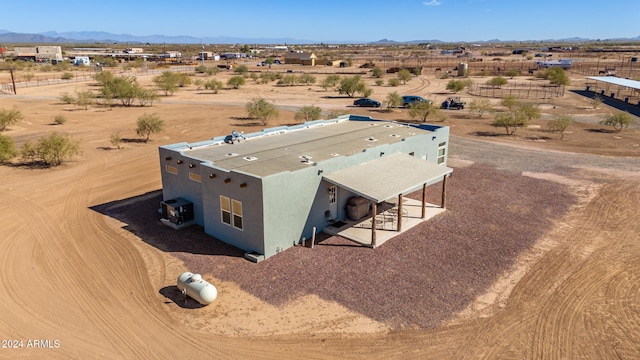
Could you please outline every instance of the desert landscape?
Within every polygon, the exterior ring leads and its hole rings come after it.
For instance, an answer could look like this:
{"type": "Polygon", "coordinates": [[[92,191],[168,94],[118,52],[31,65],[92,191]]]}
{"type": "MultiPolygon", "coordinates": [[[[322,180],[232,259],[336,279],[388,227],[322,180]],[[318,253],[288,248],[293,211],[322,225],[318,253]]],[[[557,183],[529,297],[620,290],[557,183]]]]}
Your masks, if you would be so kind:
{"type": "MultiPolygon", "coordinates": [[[[24,340],[24,347],[0,349],[0,359],[127,358],[312,359],[533,359],[546,358],[631,359],[640,357],[640,163],[640,125],[638,121],[619,132],[599,123],[603,115],[620,111],[605,104],[595,107],[590,99],[573,90],[584,90],[586,75],[569,70],[571,84],[560,98],[523,100],[538,107],[542,115],[511,136],[491,125],[494,115],[475,116],[467,110],[442,110],[438,124],[451,126],[448,165],[455,169],[448,187],[447,212],[372,250],[337,237],[320,236],[314,249],[297,246],[256,265],[242,258],[242,252],[204,234],[198,226],[176,231],[160,224],[157,211],[162,194],[157,146],[185,141],[194,142],[237,131],[254,132],[263,128],[296,123],[295,113],[301,106],[319,106],[325,115],[334,111],[402,122],[415,122],[406,109],[354,108],[352,98],[315,84],[286,86],[250,81],[238,89],[223,88],[218,94],[191,84],[149,106],[80,107],[60,101],[61,94],[100,89],[94,80],[18,88],[17,94],[0,93],[0,108],[18,108],[24,117],[2,133],[19,145],[54,131],[65,133],[80,141],[82,154],[58,167],[37,167],[21,162],[19,157],[0,166],[0,248],[1,340],[24,340]],[[185,298],[176,287],[177,276],[185,271],[199,273],[218,288],[218,299],[207,307],[185,298]],[[275,104],[280,114],[266,126],[247,116],[244,104],[258,96],[275,104]],[[146,113],[157,113],[164,121],[164,130],[144,143],[136,133],[136,119],[146,113]],[[572,114],[574,121],[563,137],[547,130],[547,123],[557,114],[572,114]],[[115,133],[121,134],[121,148],[115,147],[109,139],[115,133]],[[47,341],[47,346],[26,347],[29,340],[47,341]],[[65,124],[54,125],[55,115],[65,115],[65,124]]],[[[400,86],[377,85],[368,71],[361,75],[373,91],[372,98],[383,101],[390,92],[423,96],[437,103],[452,95],[441,73],[427,69],[400,86]]],[[[287,65],[267,69],[247,63],[251,72],[311,72],[320,79],[330,74],[327,69],[287,65]]],[[[152,87],[155,74],[130,72],[142,86],[152,87]]],[[[224,83],[235,73],[224,71],[212,76],[224,83]]],[[[467,103],[480,97],[462,91],[457,94],[467,103]]],[[[539,82],[535,77],[522,75],[517,82],[539,82]]],[[[496,109],[501,109],[500,98],[488,98],[496,109]]],[[[7,72],[1,72],[0,83],[10,82],[7,72]]],[[[483,83],[487,78],[471,76],[472,81],[483,83]]],[[[190,71],[192,79],[206,77],[190,71]]]]}

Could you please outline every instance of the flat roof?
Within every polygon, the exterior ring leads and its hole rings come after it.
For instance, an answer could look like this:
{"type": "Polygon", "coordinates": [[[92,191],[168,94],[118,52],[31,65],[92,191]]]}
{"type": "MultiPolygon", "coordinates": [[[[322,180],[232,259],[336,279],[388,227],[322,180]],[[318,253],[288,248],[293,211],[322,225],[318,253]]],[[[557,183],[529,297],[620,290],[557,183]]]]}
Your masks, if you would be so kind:
{"type": "Polygon", "coordinates": [[[171,150],[179,151],[185,156],[193,158],[202,163],[210,162],[213,167],[229,171],[237,171],[260,177],[282,172],[299,170],[313,165],[313,163],[341,156],[348,156],[379,145],[398,143],[409,137],[430,133],[441,127],[430,125],[412,125],[361,117],[348,116],[326,121],[320,120],[296,126],[267,129],[260,133],[247,134],[245,140],[231,144],[225,143],[222,136],[208,141],[193,144],[181,143],[160,147],[171,150]]]}
{"type": "Polygon", "coordinates": [[[635,89],[640,89],[640,81],[632,80],[623,78],[607,76],[593,76],[587,78],[590,79],[604,82],[627,87],[635,89]]]}
{"type": "Polygon", "coordinates": [[[436,180],[440,180],[448,174],[452,173],[453,169],[403,153],[395,153],[352,167],[341,170],[325,176],[325,180],[378,203],[401,194],[405,194],[416,187],[436,180]]]}

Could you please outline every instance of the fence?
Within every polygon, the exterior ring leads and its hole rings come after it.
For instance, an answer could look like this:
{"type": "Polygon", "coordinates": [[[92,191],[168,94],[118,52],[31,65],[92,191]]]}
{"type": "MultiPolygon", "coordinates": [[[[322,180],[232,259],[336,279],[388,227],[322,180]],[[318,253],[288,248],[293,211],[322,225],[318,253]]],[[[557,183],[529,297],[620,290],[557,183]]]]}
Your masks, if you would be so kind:
{"type": "Polygon", "coordinates": [[[541,99],[558,98],[564,95],[565,88],[566,87],[546,84],[526,83],[508,83],[510,84],[500,87],[494,87],[483,84],[473,84],[469,87],[468,92],[473,95],[486,97],[501,98],[508,96],[512,96],[521,99],[541,99]]]}
{"type": "MultiPolygon", "coordinates": [[[[16,81],[15,85],[16,89],[52,85],[94,81],[94,77],[97,72],[85,71],[87,72],[71,72],[75,76],[70,79],[62,79],[62,73],[60,74],[34,75],[33,78],[26,81],[16,81]]],[[[171,67],[156,69],[148,69],[144,68],[133,72],[120,69],[106,70],[114,73],[117,76],[125,76],[129,75],[134,76],[155,75],[160,74],[165,71],[182,72],[195,71],[195,66],[173,66],[171,67]]],[[[2,83],[0,86],[0,92],[14,93],[13,83],[2,83]]]]}

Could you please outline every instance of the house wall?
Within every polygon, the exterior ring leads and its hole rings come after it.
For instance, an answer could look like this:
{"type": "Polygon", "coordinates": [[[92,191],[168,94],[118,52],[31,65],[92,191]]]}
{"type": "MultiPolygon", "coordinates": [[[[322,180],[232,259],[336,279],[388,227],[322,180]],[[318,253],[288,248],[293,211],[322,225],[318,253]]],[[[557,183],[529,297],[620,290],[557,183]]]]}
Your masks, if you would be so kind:
{"type": "Polygon", "coordinates": [[[210,166],[203,165],[202,202],[204,211],[203,224],[205,233],[211,235],[245,251],[265,254],[264,227],[265,222],[263,208],[263,192],[262,179],[237,172],[225,172],[210,166]],[[224,223],[222,219],[220,200],[221,195],[242,203],[242,230],[233,226],[233,220],[231,225],[224,223]],[[211,179],[209,173],[217,174],[215,178],[211,179]],[[240,187],[241,183],[247,186],[240,187]],[[229,178],[229,182],[224,181],[229,178]]]}

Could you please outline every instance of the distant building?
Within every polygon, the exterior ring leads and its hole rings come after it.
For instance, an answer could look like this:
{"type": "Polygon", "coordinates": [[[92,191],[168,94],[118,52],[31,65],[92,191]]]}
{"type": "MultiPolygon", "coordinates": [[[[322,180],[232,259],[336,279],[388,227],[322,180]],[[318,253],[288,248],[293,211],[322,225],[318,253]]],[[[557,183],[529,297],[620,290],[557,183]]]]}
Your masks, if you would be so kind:
{"type": "Polygon", "coordinates": [[[317,57],[314,53],[296,52],[290,52],[285,55],[284,59],[286,64],[297,64],[311,66],[315,66],[317,57]]]}
{"type": "Polygon", "coordinates": [[[33,47],[14,47],[15,58],[21,60],[29,60],[37,62],[43,62],[62,61],[62,52],[60,46],[37,46],[33,47]]]}

